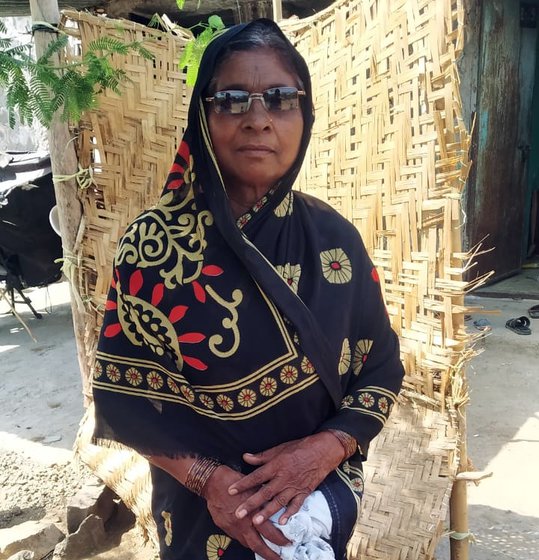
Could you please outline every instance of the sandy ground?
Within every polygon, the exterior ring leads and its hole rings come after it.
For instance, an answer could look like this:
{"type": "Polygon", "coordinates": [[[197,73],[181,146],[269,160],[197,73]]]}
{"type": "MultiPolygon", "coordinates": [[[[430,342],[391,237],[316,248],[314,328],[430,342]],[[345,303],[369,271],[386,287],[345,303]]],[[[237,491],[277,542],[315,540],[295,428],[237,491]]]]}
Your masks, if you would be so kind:
{"type": "MultiPolygon", "coordinates": [[[[56,518],[68,495],[73,495],[87,475],[71,462],[71,450],[83,410],[80,394],[81,384],[76,361],[74,340],[70,327],[71,323],[70,306],[65,303],[66,295],[65,285],[58,284],[51,287],[49,291],[41,290],[35,300],[36,307],[43,313],[43,319],[39,321],[26,312],[23,305],[16,305],[38,341],[34,343],[19,322],[12,315],[0,314],[0,478],[2,483],[0,493],[0,527],[44,516],[56,518]],[[35,492],[36,487],[43,488],[44,492],[35,492]]],[[[6,304],[2,302],[0,312],[6,311],[6,304]]]]}
{"type": "MultiPolygon", "coordinates": [[[[85,467],[73,460],[72,448],[83,413],[82,389],[73,333],[68,288],[64,282],[43,289],[26,291],[35,307],[44,317],[40,320],[36,320],[24,304],[18,304],[16,308],[38,342],[33,341],[18,320],[8,312],[5,302],[0,302],[0,530],[26,521],[41,519],[56,523],[65,531],[65,508],[68,501],[92,475],[85,467]]],[[[137,529],[127,530],[124,535],[118,534],[119,527],[125,531],[126,521],[124,515],[110,530],[110,536],[102,550],[90,557],[94,560],[149,560],[154,557],[153,551],[144,546],[137,529]]]]}
{"type": "MultiPolygon", "coordinates": [[[[60,283],[41,290],[29,290],[29,295],[44,317],[39,322],[21,305],[17,306],[38,341],[33,341],[1,302],[0,309],[0,530],[25,520],[47,518],[63,524],[66,500],[78,489],[88,475],[86,470],[73,465],[71,449],[83,411],[80,381],[66,285],[60,283]]],[[[534,301],[485,298],[470,298],[470,303],[499,314],[473,315],[468,328],[473,329],[473,320],[483,317],[490,321],[493,330],[478,343],[483,352],[467,368],[472,401],[468,409],[469,454],[477,468],[494,474],[477,486],[469,485],[469,510],[470,530],[477,541],[471,546],[470,558],[474,560],[537,560],[539,556],[539,486],[536,475],[539,456],[539,320],[532,321],[532,336],[518,336],[504,327],[506,319],[525,314],[534,301]]],[[[130,531],[108,551],[92,557],[101,560],[145,560],[151,556],[134,531],[130,531]]],[[[448,539],[443,539],[437,550],[437,557],[442,560],[449,559],[448,539]]]]}

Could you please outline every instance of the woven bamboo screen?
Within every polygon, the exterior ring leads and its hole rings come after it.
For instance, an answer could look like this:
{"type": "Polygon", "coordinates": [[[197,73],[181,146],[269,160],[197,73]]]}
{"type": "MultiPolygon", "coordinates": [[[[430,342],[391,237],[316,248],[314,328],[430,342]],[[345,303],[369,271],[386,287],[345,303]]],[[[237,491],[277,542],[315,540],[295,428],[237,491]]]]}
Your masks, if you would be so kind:
{"type": "MultiPolygon", "coordinates": [[[[465,399],[463,364],[467,341],[463,319],[463,269],[467,257],[460,248],[460,195],[467,173],[468,136],[462,124],[455,60],[462,45],[461,0],[341,0],[311,19],[283,21],[282,27],[297,45],[312,70],[317,122],[298,187],[327,201],[357,226],[379,271],[392,323],[400,337],[406,373],[402,402],[375,443],[366,466],[366,491],[361,516],[351,544],[351,558],[402,559],[431,558],[447,513],[452,481],[458,464],[458,407],[465,399]]],[[[84,215],[80,238],[78,288],[86,306],[88,370],[84,374],[89,379],[116,244],[125,226],[142,210],[156,201],[184,126],[189,93],[176,64],[185,38],[168,36],[128,22],[115,22],[69,11],[65,20],[81,38],[82,48],[97,36],[122,34],[124,40],[154,39],[148,46],[157,55],[154,64],[135,57],[119,61],[132,78],[122,97],[103,95],[100,108],[81,127],[78,146],[81,167],[93,169],[94,185],[83,192],[84,215]]],[[[139,513],[139,519],[152,532],[149,510],[147,472],[140,459],[93,447],[88,441],[92,421],[84,421],[77,447],[83,459],[139,513]]]]}

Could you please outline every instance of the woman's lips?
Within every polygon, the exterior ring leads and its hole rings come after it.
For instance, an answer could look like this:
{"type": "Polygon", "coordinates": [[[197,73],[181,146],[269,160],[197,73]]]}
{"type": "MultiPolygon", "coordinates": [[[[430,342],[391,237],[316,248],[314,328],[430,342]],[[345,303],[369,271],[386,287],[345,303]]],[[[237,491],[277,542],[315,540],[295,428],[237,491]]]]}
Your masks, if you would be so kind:
{"type": "Polygon", "coordinates": [[[250,156],[261,157],[274,153],[274,150],[268,146],[264,145],[243,145],[238,150],[241,154],[250,156]]]}

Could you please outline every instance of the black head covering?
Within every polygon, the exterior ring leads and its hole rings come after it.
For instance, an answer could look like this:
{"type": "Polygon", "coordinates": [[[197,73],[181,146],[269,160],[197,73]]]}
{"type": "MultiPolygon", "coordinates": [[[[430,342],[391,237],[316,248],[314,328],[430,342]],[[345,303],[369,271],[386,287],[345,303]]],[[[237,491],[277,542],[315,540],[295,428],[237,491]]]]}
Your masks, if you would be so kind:
{"type": "Polygon", "coordinates": [[[216,164],[215,155],[212,148],[206,115],[206,106],[204,99],[208,94],[209,86],[217,71],[224,52],[231,43],[238,45],[243,35],[254,25],[265,28],[281,38],[283,44],[288,48],[286,64],[295,69],[306,94],[301,100],[301,108],[303,119],[303,131],[298,155],[293,165],[279,183],[279,187],[267,209],[278,206],[291,188],[301,168],[311,136],[312,126],[314,122],[314,112],[310,74],[305,61],[274,21],[262,18],[249,23],[237,25],[223,32],[212,40],[203,55],[190,103],[188,115],[188,126],[175,161],[178,167],[173,167],[166,184],[164,193],[165,195],[171,182],[182,180],[183,170],[188,163],[185,157],[187,153],[182,154],[182,144],[189,145],[189,154],[193,155],[196,162],[197,183],[202,186],[206,200],[221,227],[224,228],[224,221],[235,222],[231,214],[226,191],[216,164]]]}

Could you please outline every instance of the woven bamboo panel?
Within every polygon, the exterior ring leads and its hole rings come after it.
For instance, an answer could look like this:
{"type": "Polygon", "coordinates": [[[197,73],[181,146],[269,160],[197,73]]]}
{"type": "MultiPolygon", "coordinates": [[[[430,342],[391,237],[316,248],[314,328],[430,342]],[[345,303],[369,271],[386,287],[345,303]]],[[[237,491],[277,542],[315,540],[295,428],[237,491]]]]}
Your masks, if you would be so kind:
{"type": "Polygon", "coordinates": [[[70,33],[79,39],[82,49],[92,41],[102,37],[115,37],[125,42],[140,41],[156,58],[148,61],[137,55],[116,56],[113,61],[126,72],[129,80],[122,85],[122,95],[118,96],[111,92],[100,96],[100,110],[89,113],[87,120],[80,123],[78,138],[78,154],[81,167],[92,170],[94,184],[82,193],[84,228],[77,256],[79,265],[78,292],[86,303],[86,330],[84,354],[88,357],[87,369],[83,374],[83,390],[90,397],[90,380],[104,304],[112,275],[112,263],[117,244],[127,225],[140,213],[155,202],[161,190],[186,122],[190,94],[178,65],[181,49],[191,36],[188,31],[172,38],[156,30],[126,21],[112,20],[94,16],[88,13],[65,11],[64,24],[70,33]]]}
{"type": "Polygon", "coordinates": [[[456,450],[458,439],[457,431],[448,422],[446,415],[440,412],[401,403],[393,412],[388,423],[382,432],[373,442],[373,449],[369,453],[369,460],[364,464],[365,474],[365,490],[360,517],[349,547],[349,558],[358,560],[362,559],[396,560],[432,558],[437,543],[445,528],[444,522],[448,509],[451,490],[451,479],[459,462],[456,450]]]}
{"type": "Polygon", "coordinates": [[[461,46],[457,4],[448,0],[366,0],[353,2],[339,2],[315,18],[286,25],[313,73],[316,116],[315,130],[298,187],[328,202],[357,226],[382,278],[385,296],[393,326],[400,337],[404,361],[408,375],[404,387],[425,396],[442,406],[448,378],[457,353],[464,348],[468,338],[463,328],[460,229],[460,195],[468,169],[466,155],[469,138],[462,124],[459,85],[454,62],[461,46]]]}
{"type": "Polygon", "coordinates": [[[143,535],[158,550],[157,529],[151,511],[151,477],[148,462],[139,455],[126,448],[119,446],[115,449],[96,446],[91,443],[94,426],[94,408],[92,403],[88,408],[81,422],[74,448],[77,457],[81,460],[120,497],[125,504],[136,516],[137,524],[143,535]]]}
{"type": "MultiPolygon", "coordinates": [[[[375,443],[366,466],[366,491],[361,517],[351,544],[351,559],[412,560],[431,558],[446,516],[452,482],[458,464],[456,406],[466,400],[462,357],[468,341],[464,328],[463,292],[469,287],[461,280],[467,256],[460,251],[461,217],[460,195],[468,172],[468,136],[463,127],[455,59],[462,45],[461,0],[341,0],[311,19],[286,21],[281,25],[305,57],[313,74],[316,114],[314,133],[297,187],[329,202],[358,227],[380,274],[392,324],[400,336],[406,375],[401,405],[375,443]]],[[[150,40],[149,47],[156,55],[155,64],[135,57],[118,60],[132,78],[122,96],[102,95],[100,109],[81,124],[78,148],[81,167],[93,169],[94,185],[83,192],[84,220],[78,256],[78,290],[86,306],[88,370],[83,375],[89,379],[116,244],[126,225],[141,211],[157,200],[185,122],[189,93],[176,65],[185,37],[173,37],[127,22],[116,22],[70,11],[65,18],[83,47],[97,36],[121,34],[124,40],[150,40]]],[[[152,531],[144,462],[140,457],[122,457],[114,470],[116,450],[94,450],[81,434],[78,453],[138,512],[139,518],[152,531]],[[137,483],[120,485],[125,461],[138,473],[137,483]]]]}

